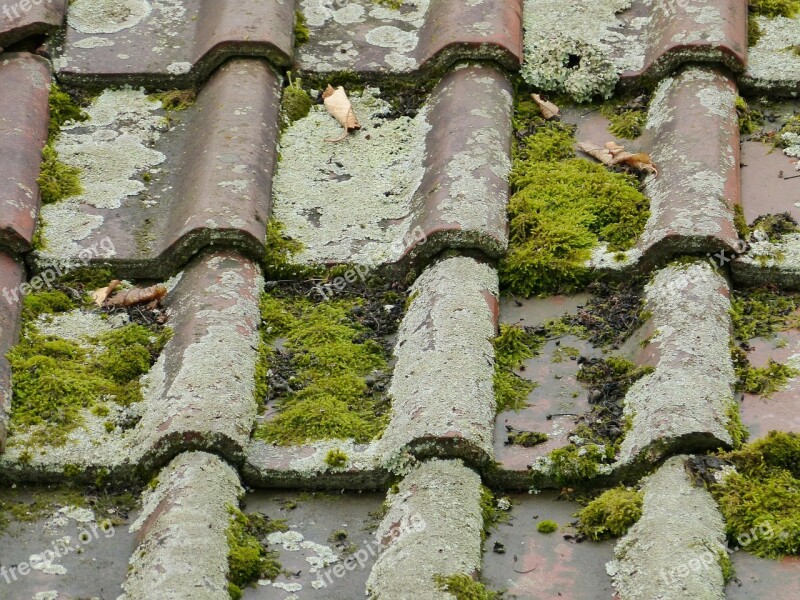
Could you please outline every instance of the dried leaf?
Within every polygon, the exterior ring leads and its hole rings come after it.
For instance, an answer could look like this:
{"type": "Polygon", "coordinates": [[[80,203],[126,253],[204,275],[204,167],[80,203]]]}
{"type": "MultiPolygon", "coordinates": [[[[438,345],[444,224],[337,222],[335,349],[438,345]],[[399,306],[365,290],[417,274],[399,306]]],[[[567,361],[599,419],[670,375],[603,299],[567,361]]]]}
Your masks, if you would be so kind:
{"type": "Polygon", "coordinates": [[[341,124],[344,129],[343,135],[339,138],[325,140],[331,142],[337,142],[345,139],[350,131],[362,128],[353,111],[352,105],[342,86],[340,86],[335,89],[329,84],[327,88],[322,95],[324,104],[329,113],[341,124]]]}
{"type": "Polygon", "coordinates": [[[166,287],[160,284],[144,288],[136,288],[124,290],[110,298],[105,300],[104,306],[109,307],[128,307],[154,301],[159,302],[167,293],[166,287]]]}
{"type": "Polygon", "coordinates": [[[94,290],[91,294],[92,299],[98,307],[101,307],[111,293],[122,283],[118,280],[112,280],[108,286],[94,290]]]}
{"type": "Polygon", "coordinates": [[[553,103],[543,100],[539,94],[531,94],[531,98],[535,101],[542,113],[545,120],[550,120],[556,117],[560,117],[561,115],[559,107],[553,103]]]}
{"type": "Polygon", "coordinates": [[[605,147],[600,147],[590,143],[581,142],[577,145],[581,150],[607,166],[613,166],[622,164],[627,166],[634,170],[651,173],[658,175],[658,170],[647,153],[631,153],[626,151],[624,147],[612,141],[605,143],[605,147]]]}

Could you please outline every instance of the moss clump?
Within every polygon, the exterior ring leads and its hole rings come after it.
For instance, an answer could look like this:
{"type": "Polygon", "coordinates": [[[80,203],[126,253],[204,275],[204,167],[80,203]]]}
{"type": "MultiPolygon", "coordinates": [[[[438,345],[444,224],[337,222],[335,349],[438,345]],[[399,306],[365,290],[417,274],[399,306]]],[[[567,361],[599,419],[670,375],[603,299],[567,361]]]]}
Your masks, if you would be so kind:
{"type": "Polygon", "coordinates": [[[732,439],[732,449],[739,450],[749,437],[750,433],[742,421],[738,403],[734,399],[730,399],[726,411],[726,415],[727,421],[726,428],[732,439]]]}
{"type": "Polygon", "coordinates": [[[184,89],[182,90],[170,90],[150,95],[152,100],[161,102],[162,108],[167,111],[182,111],[187,109],[196,103],[197,94],[195,90],[191,89],[184,89]]]}
{"type": "Polygon", "coordinates": [[[80,169],[61,162],[53,143],[47,143],[42,152],[42,162],[37,180],[40,190],[42,203],[48,204],[81,194],[83,190],[79,179],[80,169]]]}
{"type": "Polygon", "coordinates": [[[590,538],[596,541],[624,535],[627,531],[642,515],[643,495],[638,491],[623,487],[619,487],[607,491],[593,500],[577,514],[579,521],[578,529],[590,538]]]}
{"type": "Polygon", "coordinates": [[[578,485],[596,477],[604,471],[605,463],[614,456],[609,456],[609,448],[594,443],[583,446],[573,444],[554,450],[548,455],[544,472],[548,476],[559,486],[578,485]]]}
{"type": "Polygon", "coordinates": [[[779,131],[775,138],[775,146],[784,148],[794,144],[791,140],[791,136],[783,137],[786,134],[800,135],[800,115],[794,115],[789,118],[779,131]]]}
{"type": "Polygon", "coordinates": [[[483,541],[487,538],[492,529],[501,523],[506,523],[509,519],[509,515],[507,511],[499,508],[495,497],[491,490],[482,484],[481,488],[480,505],[482,514],[483,528],[481,533],[481,537],[483,541]]]}
{"type": "Polygon", "coordinates": [[[735,570],[731,559],[727,551],[722,549],[717,549],[718,560],[718,564],[722,573],[724,585],[733,580],[735,576],[735,570]]]}
{"type": "Polygon", "coordinates": [[[349,458],[346,453],[339,449],[333,449],[329,450],[324,460],[326,464],[333,468],[342,468],[346,466],[349,462],[349,458]]]}
{"type": "Polygon", "coordinates": [[[403,4],[403,0],[373,0],[374,3],[377,4],[389,7],[389,8],[397,10],[400,9],[403,4]]]}
{"type": "Polygon", "coordinates": [[[738,340],[745,342],[756,337],[774,337],[775,333],[800,326],[799,317],[795,314],[800,305],[800,295],[792,294],[780,294],[765,288],[758,288],[749,290],[742,290],[735,293],[731,301],[731,315],[734,331],[734,337],[738,340]]]}
{"type": "Polygon", "coordinates": [[[500,332],[493,342],[495,350],[495,367],[493,384],[496,401],[496,409],[497,413],[507,410],[519,410],[525,407],[528,395],[535,389],[536,384],[518,376],[514,371],[522,366],[524,361],[536,355],[544,342],[543,338],[534,334],[522,327],[502,324],[500,328],[500,332]]]}
{"type": "Polygon", "coordinates": [[[799,232],[798,223],[790,213],[785,212],[783,213],[763,215],[755,219],[750,228],[752,230],[758,230],[765,233],[770,242],[775,243],[781,241],[784,235],[799,232]]]}
{"type": "Polygon", "coordinates": [[[30,322],[25,325],[25,333],[20,342],[7,353],[12,371],[13,399],[10,425],[13,432],[41,429],[50,445],[60,445],[66,442],[68,434],[83,423],[83,410],[96,410],[109,400],[125,406],[142,399],[139,377],[148,371],[171,334],[169,329],[156,330],[137,324],[128,325],[86,340],[93,347],[87,347],[69,340],[39,334],[35,326],[30,322]]]}
{"type": "Polygon", "coordinates": [[[739,348],[734,348],[734,367],[737,378],[736,391],[759,395],[767,397],[785,386],[789,380],[800,375],[800,370],[777,362],[769,358],[766,366],[758,368],[752,367],[746,357],[745,353],[739,348]]]}
{"type": "Polygon", "coordinates": [[[455,575],[445,576],[440,574],[434,575],[434,580],[439,590],[447,592],[453,596],[456,600],[499,600],[500,596],[498,593],[488,590],[485,585],[475,580],[467,574],[460,573],[455,575]]]}
{"type": "Polygon", "coordinates": [[[752,47],[756,45],[762,37],[763,33],[759,24],[757,20],[753,15],[749,15],[748,20],[747,38],[749,47],[752,47]]]}
{"type": "Polygon", "coordinates": [[[638,101],[641,99],[635,99],[634,102],[623,103],[611,101],[604,103],[600,110],[601,114],[609,120],[609,131],[615,136],[626,139],[637,139],[642,133],[646,124],[647,115],[646,102],[638,101]]]}
{"type": "Polygon", "coordinates": [[[303,244],[285,235],[285,226],[274,218],[268,222],[263,263],[266,278],[276,280],[296,279],[305,276],[313,276],[319,270],[303,265],[292,262],[292,257],[303,250],[303,244]]]}
{"type": "Polygon", "coordinates": [[[266,441],[279,444],[292,444],[324,439],[353,439],[359,443],[366,443],[381,433],[388,418],[388,403],[383,395],[367,385],[366,378],[373,373],[388,369],[388,353],[375,334],[357,320],[361,299],[330,300],[316,304],[307,298],[285,299],[265,294],[261,302],[262,330],[261,360],[257,371],[257,393],[262,404],[268,393],[268,371],[285,369],[287,378],[282,384],[284,388],[277,396],[278,415],[257,430],[256,436],[266,441]],[[285,338],[284,351],[279,352],[272,347],[276,338],[285,338]]]}
{"type": "Polygon", "coordinates": [[[304,13],[300,10],[295,10],[294,35],[294,46],[298,47],[308,42],[310,38],[310,33],[304,13]]]}
{"type": "Polygon", "coordinates": [[[760,128],[764,121],[764,117],[761,112],[750,108],[744,98],[737,96],[735,101],[735,105],[737,113],[740,133],[746,135],[754,133],[760,128]]]}
{"type": "Polygon", "coordinates": [[[554,521],[550,520],[543,520],[538,523],[537,527],[537,531],[544,534],[548,534],[556,532],[559,528],[558,524],[554,521]]]}
{"type": "Polygon", "coordinates": [[[764,438],[745,446],[737,451],[720,455],[722,459],[735,466],[736,470],[723,475],[720,483],[711,484],[711,490],[718,502],[726,523],[726,531],[730,542],[740,546],[760,557],[776,558],[800,553],[800,438],[797,434],[772,431],[764,438]]]}
{"type": "Polygon", "coordinates": [[[741,204],[736,204],[733,206],[734,218],[734,225],[740,238],[743,239],[747,239],[750,234],[750,230],[744,213],[744,210],[741,204]]]}
{"type": "Polygon", "coordinates": [[[56,314],[70,311],[78,307],[77,303],[62,290],[55,289],[51,290],[45,290],[24,296],[22,314],[23,320],[31,321],[43,314],[56,314]]]}
{"type": "Polygon", "coordinates": [[[229,592],[232,599],[242,598],[242,588],[252,585],[260,579],[274,579],[282,570],[277,558],[277,553],[268,550],[263,540],[269,533],[288,530],[287,525],[282,521],[269,519],[263,515],[257,513],[246,515],[236,508],[228,507],[231,518],[226,534],[229,548],[228,557],[228,570],[229,592]]]}
{"type": "Polygon", "coordinates": [[[574,136],[571,128],[556,122],[545,122],[537,113],[530,100],[522,99],[515,106],[515,141],[513,152],[514,159],[510,181],[514,193],[509,204],[510,233],[509,252],[498,266],[503,290],[524,296],[575,291],[586,284],[589,274],[586,264],[593,248],[605,241],[612,252],[631,248],[642,231],[649,215],[649,201],[638,189],[638,181],[631,175],[612,172],[603,166],[573,157],[574,136]]]}
{"type": "Polygon", "coordinates": [[[751,13],[768,17],[776,17],[781,16],[791,18],[797,15],[800,10],[800,0],[749,0],[749,9],[751,13]]]}
{"type": "Polygon", "coordinates": [[[302,87],[300,78],[292,80],[290,71],[288,75],[289,79],[289,84],[284,90],[281,102],[281,107],[282,121],[285,125],[289,125],[294,122],[307,116],[313,104],[310,96],[302,87]]]}
{"type": "Polygon", "coordinates": [[[527,431],[525,432],[509,432],[507,439],[507,443],[526,447],[533,447],[545,442],[549,439],[547,433],[527,431]]]}
{"type": "Polygon", "coordinates": [[[81,122],[87,120],[88,116],[69,94],[61,89],[58,85],[52,84],[49,91],[49,110],[48,133],[51,140],[57,139],[61,132],[62,125],[72,122],[81,122]]]}

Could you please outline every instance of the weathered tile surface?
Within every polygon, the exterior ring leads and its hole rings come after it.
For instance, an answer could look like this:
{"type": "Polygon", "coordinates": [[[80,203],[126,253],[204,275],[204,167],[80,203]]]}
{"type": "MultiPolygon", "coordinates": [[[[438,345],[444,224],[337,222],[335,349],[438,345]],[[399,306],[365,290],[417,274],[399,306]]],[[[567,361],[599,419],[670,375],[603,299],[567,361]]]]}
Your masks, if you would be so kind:
{"type": "Polygon", "coordinates": [[[17,341],[19,330],[19,324],[21,309],[21,296],[18,288],[25,279],[25,272],[22,264],[4,252],[0,252],[0,285],[2,286],[0,302],[0,454],[4,450],[6,438],[6,429],[11,401],[11,376],[10,367],[6,354],[17,341]]]}
{"type": "Polygon", "coordinates": [[[6,3],[0,10],[0,50],[28,37],[55,32],[61,26],[66,10],[68,0],[30,0],[26,2],[6,3]]]}
{"type": "Polygon", "coordinates": [[[0,146],[0,198],[3,204],[0,213],[0,246],[13,251],[24,251],[30,249],[37,222],[39,187],[37,181],[41,160],[41,154],[47,135],[48,93],[50,81],[49,64],[40,57],[26,53],[0,53],[0,137],[4,141],[0,146]]]}
{"type": "Polygon", "coordinates": [[[184,111],[170,113],[170,125],[166,125],[160,103],[133,89],[106,90],[87,110],[92,120],[67,127],[56,146],[64,163],[79,167],[84,194],[43,207],[46,247],[36,255],[40,263],[72,258],[106,238],[112,239],[115,253],[101,257],[100,262],[112,264],[128,277],[168,277],[200,249],[209,245],[235,247],[256,259],[262,255],[270,209],[272,171],[276,159],[275,138],[277,132],[280,85],[274,70],[266,62],[250,58],[230,61],[212,76],[200,93],[195,104],[184,111]]]}
{"type": "Polygon", "coordinates": [[[266,58],[277,65],[288,65],[292,51],[293,2],[280,0],[249,0],[233,2],[218,0],[77,0],[69,5],[63,51],[59,53],[54,64],[61,78],[67,81],[85,84],[130,84],[154,87],[184,87],[204,80],[226,59],[238,56],[257,56],[266,58]]]}
{"type": "Polygon", "coordinates": [[[423,71],[441,71],[459,60],[470,59],[493,60],[510,69],[518,67],[521,57],[521,0],[483,0],[463,2],[456,0],[415,0],[403,3],[398,9],[368,0],[351,0],[347,2],[329,2],[325,0],[299,0],[298,6],[305,14],[310,31],[310,41],[297,49],[295,67],[302,71],[321,73],[352,70],[368,74],[408,74],[423,71]]]}

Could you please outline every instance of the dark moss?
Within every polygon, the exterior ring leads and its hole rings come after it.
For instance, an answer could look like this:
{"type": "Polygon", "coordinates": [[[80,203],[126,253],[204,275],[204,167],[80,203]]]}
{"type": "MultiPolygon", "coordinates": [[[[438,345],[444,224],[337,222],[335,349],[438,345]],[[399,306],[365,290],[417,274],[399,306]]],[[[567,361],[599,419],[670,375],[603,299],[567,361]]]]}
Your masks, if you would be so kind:
{"type": "Polygon", "coordinates": [[[284,90],[281,102],[281,107],[282,121],[285,125],[289,125],[294,122],[307,116],[313,104],[310,96],[302,87],[301,79],[291,79],[291,71],[288,75],[289,79],[289,84],[284,90]]]}
{"type": "Polygon", "coordinates": [[[750,230],[759,230],[766,234],[770,242],[779,242],[787,234],[799,232],[797,220],[788,212],[783,213],[763,215],[756,218],[750,226],[750,230]]]}
{"type": "Polygon", "coordinates": [[[586,290],[592,295],[589,300],[576,314],[563,317],[565,323],[581,328],[587,332],[588,339],[594,346],[611,347],[616,348],[631,336],[649,317],[644,308],[644,301],[641,284],[633,282],[622,284],[611,284],[600,282],[594,282],[586,290]]]}
{"type": "Polygon", "coordinates": [[[510,444],[526,447],[533,447],[545,442],[549,439],[548,434],[540,432],[525,431],[523,432],[509,432],[507,438],[507,443],[510,444]]]}
{"type": "Polygon", "coordinates": [[[734,218],[734,225],[740,238],[743,239],[747,239],[750,234],[750,229],[747,223],[743,208],[741,204],[736,204],[733,206],[734,218]]]}
{"type": "Polygon", "coordinates": [[[768,17],[774,17],[781,16],[791,18],[797,15],[800,10],[800,0],[749,0],[749,9],[751,13],[768,17]]]}
{"type": "Polygon", "coordinates": [[[749,47],[753,47],[758,43],[761,38],[763,33],[759,24],[757,20],[753,15],[749,15],[748,18],[747,41],[749,47]]]}
{"type": "Polygon", "coordinates": [[[746,135],[754,133],[764,124],[764,116],[760,111],[750,108],[745,99],[737,95],[735,103],[738,119],[740,133],[746,135]]]}
{"type": "Polygon", "coordinates": [[[177,89],[157,93],[150,96],[151,99],[161,102],[162,108],[167,111],[183,111],[194,105],[196,101],[197,95],[196,91],[192,89],[177,89]]]}
{"type": "Polygon", "coordinates": [[[310,33],[304,13],[300,10],[295,10],[294,35],[294,46],[298,47],[308,42],[310,38],[310,33]]]}
{"type": "Polygon", "coordinates": [[[482,513],[483,528],[481,533],[482,541],[486,539],[492,530],[502,523],[508,522],[509,518],[508,512],[499,508],[495,497],[491,490],[487,487],[482,485],[481,490],[480,504],[482,513]]]}
{"type": "Polygon", "coordinates": [[[738,340],[744,342],[756,337],[773,337],[776,332],[783,331],[800,325],[796,312],[800,306],[800,295],[787,293],[781,294],[767,288],[755,288],[747,290],[736,290],[731,300],[731,316],[734,332],[734,337],[738,340]]]}

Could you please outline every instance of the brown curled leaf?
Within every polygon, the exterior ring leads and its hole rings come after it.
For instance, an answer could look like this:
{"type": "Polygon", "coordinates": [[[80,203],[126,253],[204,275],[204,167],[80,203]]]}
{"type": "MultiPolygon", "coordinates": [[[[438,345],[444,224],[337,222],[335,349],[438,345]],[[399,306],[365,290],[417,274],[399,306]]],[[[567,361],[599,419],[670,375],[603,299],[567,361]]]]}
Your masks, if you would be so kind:
{"type": "Polygon", "coordinates": [[[104,307],[128,307],[150,302],[154,301],[159,302],[166,295],[167,291],[165,286],[160,284],[144,288],[135,288],[122,291],[112,297],[107,299],[104,303],[104,307]]]}
{"type": "Polygon", "coordinates": [[[335,139],[326,139],[326,141],[333,142],[337,142],[343,140],[350,131],[361,129],[361,126],[353,111],[352,105],[342,86],[340,86],[335,89],[329,84],[327,88],[322,95],[324,104],[329,113],[341,124],[344,129],[343,135],[335,139]]]}
{"type": "Polygon", "coordinates": [[[549,120],[561,116],[559,107],[553,103],[542,99],[540,95],[535,93],[530,96],[536,103],[542,113],[544,119],[549,120]]]}
{"type": "Polygon", "coordinates": [[[658,175],[658,170],[647,153],[633,153],[626,151],[624,147],[612,141],[606,143],[604,147],[600,147],[595,144],[584,142],[578,144],[579,149],[609,167],[621,164],[625,165],[636,171],[652,173],[658,175]]]}
{"type": "Polygon", "coordinates": [[[118,280],[112,280],[108,286],[94,290],[91,294],[91,298],[98,307],[102,307],[104,303],[110,294],[122,283],[118,280]]]}

